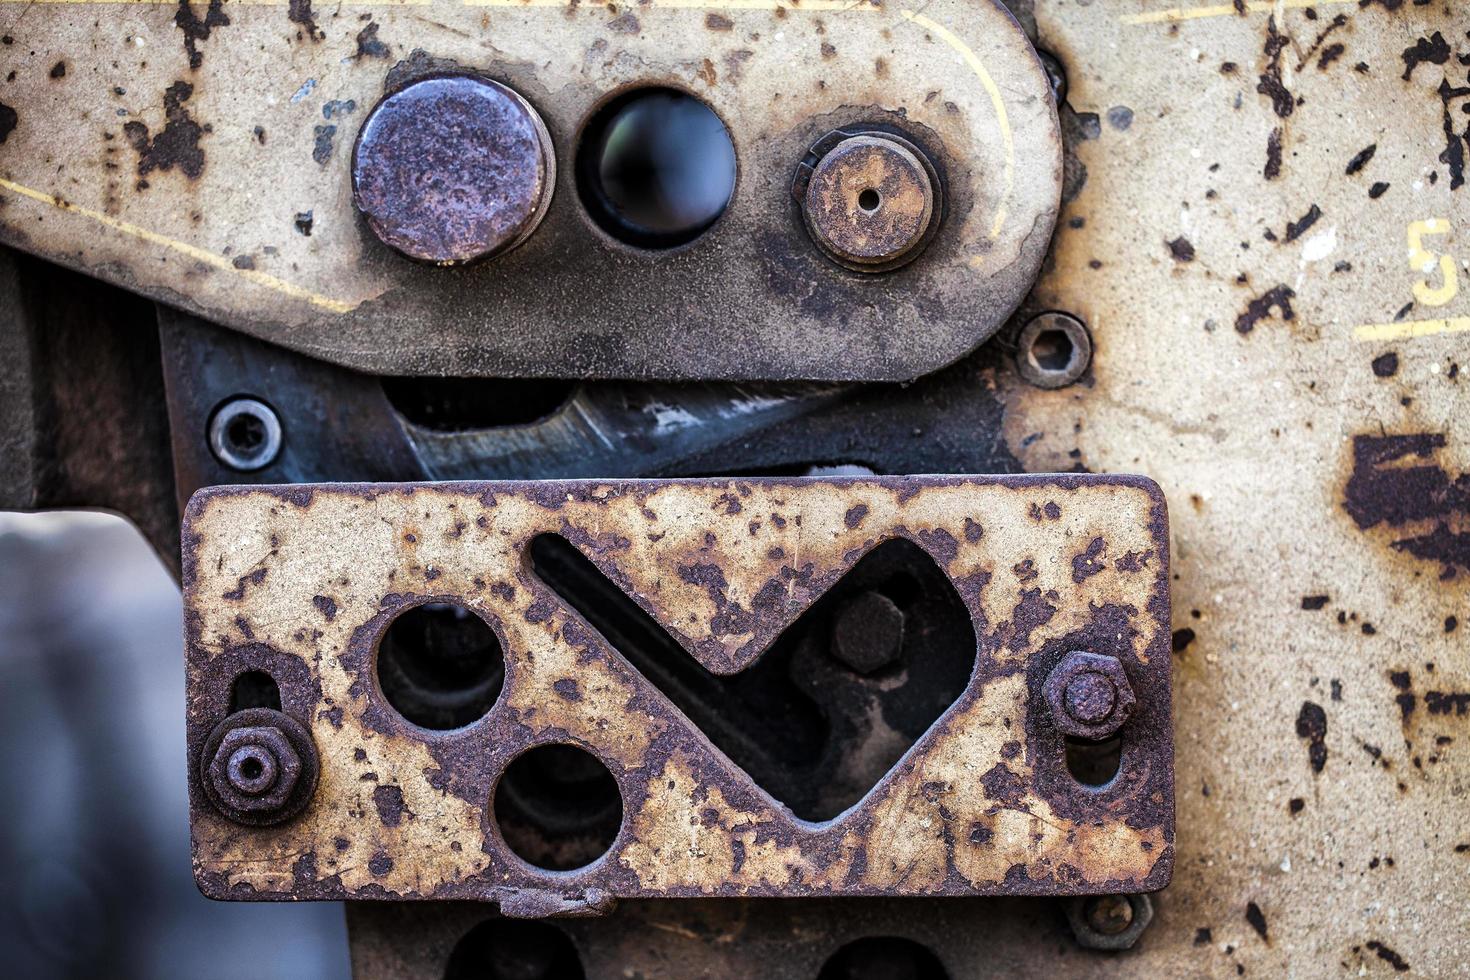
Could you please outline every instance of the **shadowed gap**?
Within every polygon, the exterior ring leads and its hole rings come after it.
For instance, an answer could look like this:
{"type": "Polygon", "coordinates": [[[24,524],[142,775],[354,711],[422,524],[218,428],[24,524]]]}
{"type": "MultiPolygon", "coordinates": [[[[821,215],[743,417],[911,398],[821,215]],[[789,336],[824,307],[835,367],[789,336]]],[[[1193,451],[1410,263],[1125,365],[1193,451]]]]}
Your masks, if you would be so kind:
{"type": "Polygon", "coordinates": [[[907,540],[890,540],[874,549],[792,624],[754,664],[732,677],[713,674],[692,658],[674,638],[564,538],[548,533],[534,539],[529,552],[535,573],[764,789],[804,820],[830,821],[861,799],[964,691],[976,662],[977,644],[969,613],[949,580],[926,552],[907,540]]]}

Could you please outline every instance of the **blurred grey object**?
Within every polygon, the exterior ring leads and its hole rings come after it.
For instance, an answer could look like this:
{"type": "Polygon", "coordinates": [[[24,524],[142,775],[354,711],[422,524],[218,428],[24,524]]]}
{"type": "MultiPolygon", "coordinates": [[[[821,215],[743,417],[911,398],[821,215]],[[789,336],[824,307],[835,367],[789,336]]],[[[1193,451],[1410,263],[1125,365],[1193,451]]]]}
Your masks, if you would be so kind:
{"type": "Polygon", "coordinates": [[[345,978],[350,975],[342,907],[336,904],[214,903],[197,893],[191,870],[185,778],[184,687],[179,591],[139,533],[120,518],[104,513],[0,514],[0,797],[5,803],[0,831],[0,971],[9,977],[345,978]]]}

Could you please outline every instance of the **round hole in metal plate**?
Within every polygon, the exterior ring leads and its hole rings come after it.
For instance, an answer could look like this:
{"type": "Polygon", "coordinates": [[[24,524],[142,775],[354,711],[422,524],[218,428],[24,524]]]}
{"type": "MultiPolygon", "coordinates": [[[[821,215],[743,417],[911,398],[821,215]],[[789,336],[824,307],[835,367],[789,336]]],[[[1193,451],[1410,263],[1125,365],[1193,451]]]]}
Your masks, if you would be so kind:
{"type": "Polygon", "coordinates": [[[406,720],[425,729],[446,730],[464,727],[484,716],[497,701],[504,683],[504,657],[500,642],[488,624],[465,607],[452,603],[436,602],[414,606],[396,617],[380,639],[376,659],[377,680],[384,697],[406,720]]]}
{"type": "Polygon", "coordinates": [[[452,949],[444,974],[444,980],[584,980],[585,972],[576,948],[565,932],[550,923],[535,921],[493,919],[473,926],[452,949]]]}
{"type": "Polygon", "coordinates": [[[591,218],[609,235],[631,245],[652,249],[670,248],[693,241],[710,228],[726,209],[734,192],[737,168],[734,145],[727,127],[711,108],[693,96],[673,88],[654,87],[635,89],[608,102],[591,117],[582,133],[577,153],[576,177],[579,194],[591,218]]]}
{"type": "Polygon", "coordinates": [[[949,974],[935,954],[924,945],[906,938],[890,936],[874,936],[859,939],[844,945],[826,961],[818,975],[818,980],[949,980],[949,974]]]}
{"type": "Polygon", "coordinates": [[[501,776],[493,793],[493,817],[507,846],[526,863],[548,871],[567,871],[585,867],[604,855],[612,846],[624,820],[622,798],[615,778],[599,758],[577,746],[557,743],[536,746],[515,757],[501,776]]]}

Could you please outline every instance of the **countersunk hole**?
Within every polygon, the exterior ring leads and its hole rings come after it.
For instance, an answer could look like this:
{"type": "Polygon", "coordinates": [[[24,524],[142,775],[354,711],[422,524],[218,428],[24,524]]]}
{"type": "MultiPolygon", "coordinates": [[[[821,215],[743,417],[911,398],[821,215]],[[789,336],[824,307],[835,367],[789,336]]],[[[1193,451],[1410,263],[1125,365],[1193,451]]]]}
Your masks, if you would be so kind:
{"type": "Polygon", "coordinates": [[[252,708],[266,708],[279,711],[281,707],[281,699],[278,685],[269,673],[258,670],[250,670],[240,674],[232,681],[229,703],[229,714],[252,708]]]}
{"type": "Polygon", "coordinates": [[[935,954],[922,944],[906,938],[885,936],[861,938],[845,945],[826,961],[818,975],[818,980],[948,980],[949,975],[935,954]]]}
{"type": "Polygon", "coordinates": [[[251,780],[258,778],[263,773],[263,766],[260,760],[252,756],[245,759],[240,766],[240,770],[244,777],[251,780]]]}
{"type": "Polygon", "coordinates": [[[423,728],[443,730],[465,727],[485,715],[496,702],[504,682],[504,654],[495,633],[482,619],[460,605],[449,603],[428,603],[405,610],[390,624],[379,643],[376,667],[379,685],[385,698],[408,721],[423,728]]]}
{"type": "Polygon", "coordinates": [[[1094,741],[1069,737],[1066,741],[1066,760],[1068,769],[1072,776],[1084,785],[1095,787],[1105,786],[1117,776],[1121,762],[1121,738],[1116,736],[1102,741],[1094,741]]]}
{"type": "Polygon", "coordinates": [[[881,202],[881,196],[877,190],[869,188],[864,190],[859,194],[858,201],[858,206],[864,211],[870,213],[875,212],[878,208],[881,202]]]}
{"type": "Polygon", "coordinates": [[[576,179],[580,198],[595,222],[612,237],[635,246],[653,249],[670,248],[690,242],[712,226],[727,207],[736,185],[736,156],[729,130],[710,107],[687,93],[672,88],[654,87],[635,89],[608,102],[594,114],[583,129],[576,155],[576,179]]]}
{"type": "Polygon", "coordinates": [[[611,849],[623,820],[622,798],[615,779],[598,757],[572,744],[549,744],[531,748],[514,759],[499,780],[493,795],[493,816],[504,840],[515,854],[533,866],[550,871],[568,871],[589,865],[611,849]]]}
{"type": "Polygon", "coordinates": [[[1075,356],[1075,347],[1071,339],[1063,330],[1049,329],[1039,333],[1032,344],[1030,355],[1040,368],[1048,371],[1063,372],[1069,369],[1075,356]]]}
{"type": "Polygon", "coordinates": [[[470,929],[459,941],[451,952],[444,974],[444,980],[584,980],[585,972],[575,946],[562,930],[546,922],[502,919],[483,922],[470,929]]]}

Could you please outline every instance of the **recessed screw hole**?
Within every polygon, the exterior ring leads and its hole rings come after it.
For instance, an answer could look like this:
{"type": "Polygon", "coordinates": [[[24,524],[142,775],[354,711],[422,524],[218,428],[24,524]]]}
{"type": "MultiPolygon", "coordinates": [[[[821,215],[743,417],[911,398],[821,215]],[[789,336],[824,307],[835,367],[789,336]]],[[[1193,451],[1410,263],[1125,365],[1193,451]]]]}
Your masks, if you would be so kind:
{"type": "Polygon", "coordinates": [[[575,745],[556,744],[534,747],[513,759],[494,790],[493,813],[503,838],[512,851],[528,863],[545,870],[566,871],[589,865],[611,849],[623,821],[623,804],[617,782],[600,759],[575,745]]]}
{"type": "Polygon", "coordinates": [[[875,190],[870,188],[864,190],[859,194],[858,201],[859,207],[866,212],[872,213],[877,210],[881,202],[881,195],[875,190]]]}
{"type": "Polygon", "coordinates": [[[207,436],[211,452],[225,466],[244,473],[259,470],[273,463],[280,453],[283,443],[281,421],[273,410],[263,402],[251,397],[236,397],[223,404],[212,414],[207,427],[207,436]]]}
{"type": "Polygon", "coordinates": [[[827,960],[818,975],[818,980],[948,980],[949,974],[934,953],[920,943],[902,937],[867,937],[846,944],[827,960]]]}
{"type": "Polygon", "coordinates": [[[560,929],[548,923],[535,921],[490,920],[473,927],[457,943],[450,955],[443,980],[584,980],[585,972],[576,949],[566,934],[560,929]]]}
{"type": "Polygon", "coordinates": [[[1072,776],[1084,785],[1095,787],[1105,786],[1116,777],[1121,765],[1121,737],[1115,737],[1100,741],[1093,741],[1069,737],[1066,741],[1066,760],[1068,769],[1072,776]]]}
{"type": "Polygon", "coordinates": [[[394,620],[380,640],[377,659],[378,682],[385,698],[406,720],[425,728],[443,730],[464,727],[484,716],[496,702],[504,682],[504,657],[499,641],[488,625],[464,607],[449,603],[429,603],[408,609],[394,620]]]}
{"type": "Polygon", "coordinates": [[[253,757],[248,757],[240,764],[240,770],[245,777],[252,780],[257,778],[263,773],[264,768],[261,762],[257,759],[253,757]]]}
{"type": "Polygon", "coordinates": [[[266,439],[264,425],[261,420],[251,415],[240,415],[233,418],[226,427],[226,437],[232,447],[241,454],[250,455],[257,451],[266,439]]]}
{"type": "Polygon", "coordinates": [[[1030,353],[1031,358],[1044,370],[1060,372],[1068,370],[1075,355],[1075,347],[1070,337],[1062,330],[1051,329],[1040,332],[1033,342],[1030,353]]]}
{"type": "Polygon", "coordinates": [[[279,688],[272,676],[264,671],[254,670],[244,672],[237,676],[232,684],[229,705],[229,714],[251,708],[268,708],[277,711],[281,710],[281,701],[279,688]]]}

